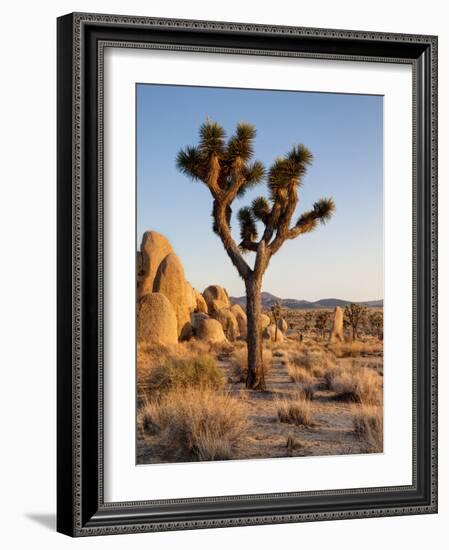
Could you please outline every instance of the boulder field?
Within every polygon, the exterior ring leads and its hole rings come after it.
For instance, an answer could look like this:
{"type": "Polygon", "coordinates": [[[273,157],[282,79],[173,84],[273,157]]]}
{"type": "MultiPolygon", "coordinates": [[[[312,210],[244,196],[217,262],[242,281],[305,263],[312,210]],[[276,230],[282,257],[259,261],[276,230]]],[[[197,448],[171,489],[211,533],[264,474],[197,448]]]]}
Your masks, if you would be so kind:
{"type": "MultiPolygon", "coordinates": [[[[146,231],[143,236],[140,248],[136,255],[137,289],[137,339],[142,342],[167,346],[194,337],[199,340],[209,343],[232,342],[238,339],[247,339],[247,314],[240,305],[231,303],[226,289],[216,284],[210,285],[201,293],[190,284],[186,278],[182,262],[165,236],[155,231],[146,231]]],[[[266,332],[265,338],[275,332],[269,315],[261,314],[261,330],[266,332]]],[[[281,324],[278,331],[278,338],[287,325],[281,324]]]]}

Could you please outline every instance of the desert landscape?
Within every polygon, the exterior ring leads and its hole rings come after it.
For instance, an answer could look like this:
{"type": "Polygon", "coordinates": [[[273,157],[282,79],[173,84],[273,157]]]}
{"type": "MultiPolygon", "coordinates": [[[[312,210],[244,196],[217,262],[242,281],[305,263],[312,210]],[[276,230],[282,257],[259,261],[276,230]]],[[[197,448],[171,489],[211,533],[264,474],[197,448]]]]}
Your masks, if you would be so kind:
{"type": "MultiPolygon", "coordinates": [[[[136,346],[137,350],[136,463],[141,464],[376,453],[383,452],[383,338],[382,195],[378,177],[367,176],[365,163],[352,162],[336,181],[335,141],[323,152],[324,132],[317,140],[315,118],[325,107],[330,117],[340,117],[335,102],[352,110],[361,99],[321,95],[283,95],[277,92],[205,89],[161,89],[141,87],[142,121],[138,158],[139,180],[136,273],[136,346]],[[173,94],[173,107],[183,118],[182,103],[187,96],[199,98],[188,131],[156,134],[146,122],[149,110],[162,127],[175,121],[172,114],[155,113],[155,94],[163,106],[173,94]],[[307,176],[316,159],[310,148],[297,140],[297,124],[287,116],[285,104],[302,104],[302,122],[309,116],[304,101],[314,110],[306,132],[319,154],[318,179],[307,176]],[[255,124],[245,121],[231,122],[228,110],[226,126],[206,116],[199,122],[205,101],[219,113],[226,106],[253,113],[264,132],[260,137],[255,124]],[[276,135],[265,123],[272,107],[284,114],[276,135]],[[152,192],[159,177],[161,194],[152,192]],[[308,192],[306,178],[316,184],[308,192]],[[370,189],[369,201],[360,191],[370,189]],[[321,299],[312,301],[303,299],[318,295],[321,299]],[[263,158],[256,158],[256,145],[263,158]],[[360,297],[351,301],[346,296],[360,297]]],[[[369,116],[373,136],[379,135],[379,101],[364,97],[361,117],[369,116]]],[[[372,153],[373,174],[379,174],[381,143],[377,138],[365,145],[372,153]]],[[[355,149],[367,138],[364,124],[355,133],[346,131],[345,140],[355,149]]],[[[339,142],[340,154],[347,159],[347,152],[339,142]]]]}
{"type": "Polygon", "coordinates": [[[260,331],[264,388],[248,385],[248,327],[245,297],[233,298],[219,284],[211,284],[201,292],[188,283],[181,259],[166,238],[156,231],[146,231],[137,254],[137,464],[218,460],[375,453],[383,451],[383,301],[358,304],[329,299],[311,303],[288,299],[281,300],[267,293],[261,293],[260,331]]]}

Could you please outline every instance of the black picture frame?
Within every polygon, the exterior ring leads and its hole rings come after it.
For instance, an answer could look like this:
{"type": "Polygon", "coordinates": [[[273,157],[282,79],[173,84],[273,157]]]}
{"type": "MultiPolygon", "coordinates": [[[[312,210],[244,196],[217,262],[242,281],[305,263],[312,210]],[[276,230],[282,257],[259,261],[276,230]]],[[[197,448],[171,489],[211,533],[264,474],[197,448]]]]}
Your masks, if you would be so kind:
{"type": "Polygon", "coordinates": [[[57,531],[73,536],[79,536],[278,523],[430,513],[437,513],[437,37],[431,36],[245,24],[76,13],[60,17],[57,22],[58,36],[57,78],[58,82],[58,168],[58,222],[58,280],[57,289],[58,311],[58,399],[57,531]],[[102,460],[103,391],[102,336],[102,231],[102,44],[108,42],[124,46],[158,44],[168,48],[214,50],[225,49],[227,53],[250,53],[254,55],[291,55],[330,59],[408,63],[413,69],[413,301],[413,484],[408,486],[218,497],[157,501],[133,502],[105,503],[103,497],[102,460]]]}

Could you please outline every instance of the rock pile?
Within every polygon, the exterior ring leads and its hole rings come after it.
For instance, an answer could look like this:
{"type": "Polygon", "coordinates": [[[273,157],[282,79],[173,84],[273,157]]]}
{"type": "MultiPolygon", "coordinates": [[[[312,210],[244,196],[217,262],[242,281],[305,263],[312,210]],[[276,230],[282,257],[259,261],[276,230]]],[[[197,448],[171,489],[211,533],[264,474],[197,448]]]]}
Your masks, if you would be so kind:
{"type": "Polygon", "coordinates": [[[202,294],[192,287],[186,279],[183,266],[166,237],[154,231],[146,231],[143,236],[141,246],[136,257],[137,281],[137,338],[142,341],[164,345],[171,345],[194,336],[200,340],[210,343],[233,341],[242,336],[246,338],[246,314],[240,306],[231,306],[228,294],[224,288],[218,285],[212,285],[206,288],[202,294]]]}
{"type": "MultiPolygon", "coordinates": [[[[136,256],[137,282],[137,340],[164,345],[171,345],[193,337],[208,343],[232,342],[240,338],[247,339],[247,315],[240,305],[231,303],[226,289],[218,285],[210,285],[201,294],[186,280],[183,265],[166,237],[154,231],[146,231],[143,236],[141,246],[136,256]]],[[[269,316],[262,313],[261,320],[261,328],[264,338],[274,340],[275,328],[269,316]]],[[[278,322],[277,341],[281,342],[284,338],[283,334],[287,329],[286,321],[282,319],[278,322]]]]}

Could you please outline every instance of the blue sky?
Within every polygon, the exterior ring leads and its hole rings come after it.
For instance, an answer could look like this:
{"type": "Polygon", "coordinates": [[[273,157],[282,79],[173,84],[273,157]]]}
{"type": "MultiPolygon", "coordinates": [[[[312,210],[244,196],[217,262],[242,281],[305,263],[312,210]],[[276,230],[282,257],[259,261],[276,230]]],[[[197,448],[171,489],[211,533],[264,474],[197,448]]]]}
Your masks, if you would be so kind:
{"type": "MultiPolygon", "coordinates": [[[[201,291],[210,284],[221,284],[232,296],[244,295],[244,285],[226,254],[219,239],[212,231],[211,213],[212,201],[209,191],[202,183],[192,181],[177,171],[175,161],[178,150],[184,146],[197,144],[199,126],[207,117],[220,123],[229,135],[241,120],[256,125],[257,135],[254,144],[255,156],[268,168],[275,158],[284,154],[296,143],[303,143],[313,152],[314,161],[303,180],[297,214],[309,209],[317,198],[332,196],[336,204],[336,212],[328,225],[321,225],[312,233],[287,242],[272,259],[264,278],[263,289],[280,297],[313,300],[324,298],[337,298],[358,301],[383,298],[383,98],[378,96],[261,90],[252,90],[137,84],[137,247],[145,230],[152,229],[165,235],[182,261],[187,278],[195,288],[201,291]]],[[[266,184],[262,183],[233,205],[233,235],[238,243],[238,223],[235,216],[240,207],[249,204],[254,196],[267,195],[266,184]]],[[[249,253],[246,260],[252,264],[254,254],[249,253]]]]}

